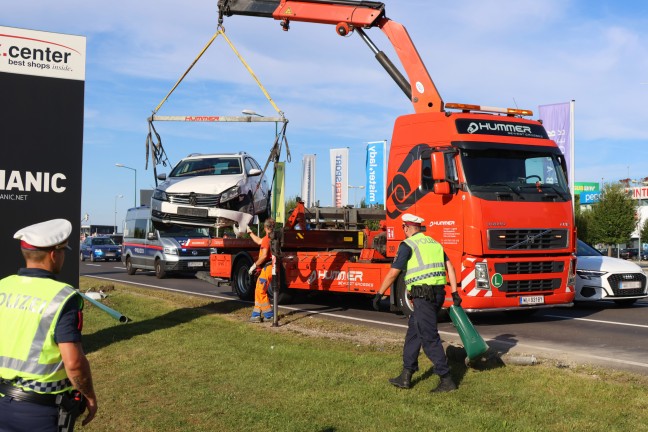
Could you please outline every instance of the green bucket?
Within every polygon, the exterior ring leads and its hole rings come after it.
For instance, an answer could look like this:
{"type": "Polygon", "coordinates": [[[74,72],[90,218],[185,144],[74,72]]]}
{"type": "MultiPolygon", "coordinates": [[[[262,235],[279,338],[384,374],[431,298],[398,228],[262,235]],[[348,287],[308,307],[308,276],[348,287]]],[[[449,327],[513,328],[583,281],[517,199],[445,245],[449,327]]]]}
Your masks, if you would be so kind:
{"type": "Polygon", "coordinates": [[[479,357],[485,353],[489,347],[477,331],[469,319],[463,308],[452,305],[449,309],[449,314],[452,321],[458,332],[467,354],[468,359],[472,360],[479,357]]]}

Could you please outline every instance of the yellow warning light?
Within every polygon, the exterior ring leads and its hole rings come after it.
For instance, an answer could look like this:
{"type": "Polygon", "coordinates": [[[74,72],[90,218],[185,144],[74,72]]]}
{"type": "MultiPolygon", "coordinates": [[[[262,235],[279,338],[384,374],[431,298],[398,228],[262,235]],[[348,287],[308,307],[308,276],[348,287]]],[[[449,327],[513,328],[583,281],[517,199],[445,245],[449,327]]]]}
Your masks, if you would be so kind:
{"type": "Polygon", "coordinates": [[[445,107],[449,109],[458,109],[467,112],[472,111],[476,111],[496,113],[504,114],[509,115],[532,116],[533,112],[530,110],[523,109],[505,108],[494,107],[477,105],[470,104],[452,103],[446,103],[445,107]]]}

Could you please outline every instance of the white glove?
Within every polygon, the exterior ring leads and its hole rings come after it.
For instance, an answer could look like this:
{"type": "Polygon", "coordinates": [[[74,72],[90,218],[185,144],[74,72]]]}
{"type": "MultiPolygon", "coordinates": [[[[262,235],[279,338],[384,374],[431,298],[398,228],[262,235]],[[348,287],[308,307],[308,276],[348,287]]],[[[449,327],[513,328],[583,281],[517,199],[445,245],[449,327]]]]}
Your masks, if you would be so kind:
{"type": "Polygon", "coordinates": [[[257,266],[256,267],[256,263],[253,263],[248,272],[250,274],[248,275],[253,275],[253,273],[254,273],[257,266]]]}

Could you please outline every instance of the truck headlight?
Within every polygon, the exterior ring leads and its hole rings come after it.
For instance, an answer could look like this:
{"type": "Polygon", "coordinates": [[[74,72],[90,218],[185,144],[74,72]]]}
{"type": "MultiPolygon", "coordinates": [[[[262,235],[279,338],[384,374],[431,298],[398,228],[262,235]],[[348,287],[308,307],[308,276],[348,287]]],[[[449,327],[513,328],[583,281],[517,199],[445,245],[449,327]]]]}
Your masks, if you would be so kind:
{"type": "Polygon", "coordinates": [[[483,263],[475,263],[475,273],[476,289],[483,289],[490,290],[489,274],[487,264],[482,262],[483,263]]]}
{"type": "Polygon", "coordinates": [[[226,202],[239,197],[240,193],[240,189],[239,186],[235,186],[229,189],[228,189],[221,194],[220,202],[226,202]]]}
{"type": "Polygon", "coordinates": [[[169,247],[164,247],[163,251],[165,254],[172,255],[178,255],[178,250],[177,248],[169,247]]]}
{"type": "Polygon", "coordinates": [[[167,193],[159,189],[155,189],[153,196],[154,199],[161,201],[168,201],[167,193]]]}

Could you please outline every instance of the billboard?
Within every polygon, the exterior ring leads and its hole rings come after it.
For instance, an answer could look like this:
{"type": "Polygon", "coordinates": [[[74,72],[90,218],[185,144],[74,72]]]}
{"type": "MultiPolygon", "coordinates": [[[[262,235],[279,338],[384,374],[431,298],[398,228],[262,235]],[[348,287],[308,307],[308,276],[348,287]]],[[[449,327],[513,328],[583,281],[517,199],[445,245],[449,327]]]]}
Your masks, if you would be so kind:
{"type": "Polygon", "coordinates": [[[574,195],[580,196],[580,204],[589,204],[596,203],[600,201],[600,186],[598,182],[575,182],[574,187],[574,195]]]}
{"type": "Polygon", "coordinates": [[[330,149],[331,169],[332,191],[332,202],[334,207],[343,207],[348,205],[348,186],[349,150],[348,148],[338,148],[336,149],[330,149]]]}
{"type": "Polygon", "coordinates": [[[366,204],[370,206],[385,203],[385,163],[386,141],[368,142],[366,149],[366,182],[365,189],[366,193],[365,200],[366,204]]]}
{"type": "Polygon", "coordinates": [[[79,281],[79,252],[83,135],[86,47],[85,37],[0,26],[0,129],[2,133],[2,157],[0,161],[0,211],[3,215],[0,227],[0,243],[4,252],[0,265],[0,278],[14,273],[24,265],[18,242],[12,238],[14,233],[22,227],[50,219],[61,218],[69,220],[73,227],[67,259],[58,280],[77,286],[79,281]]]}

